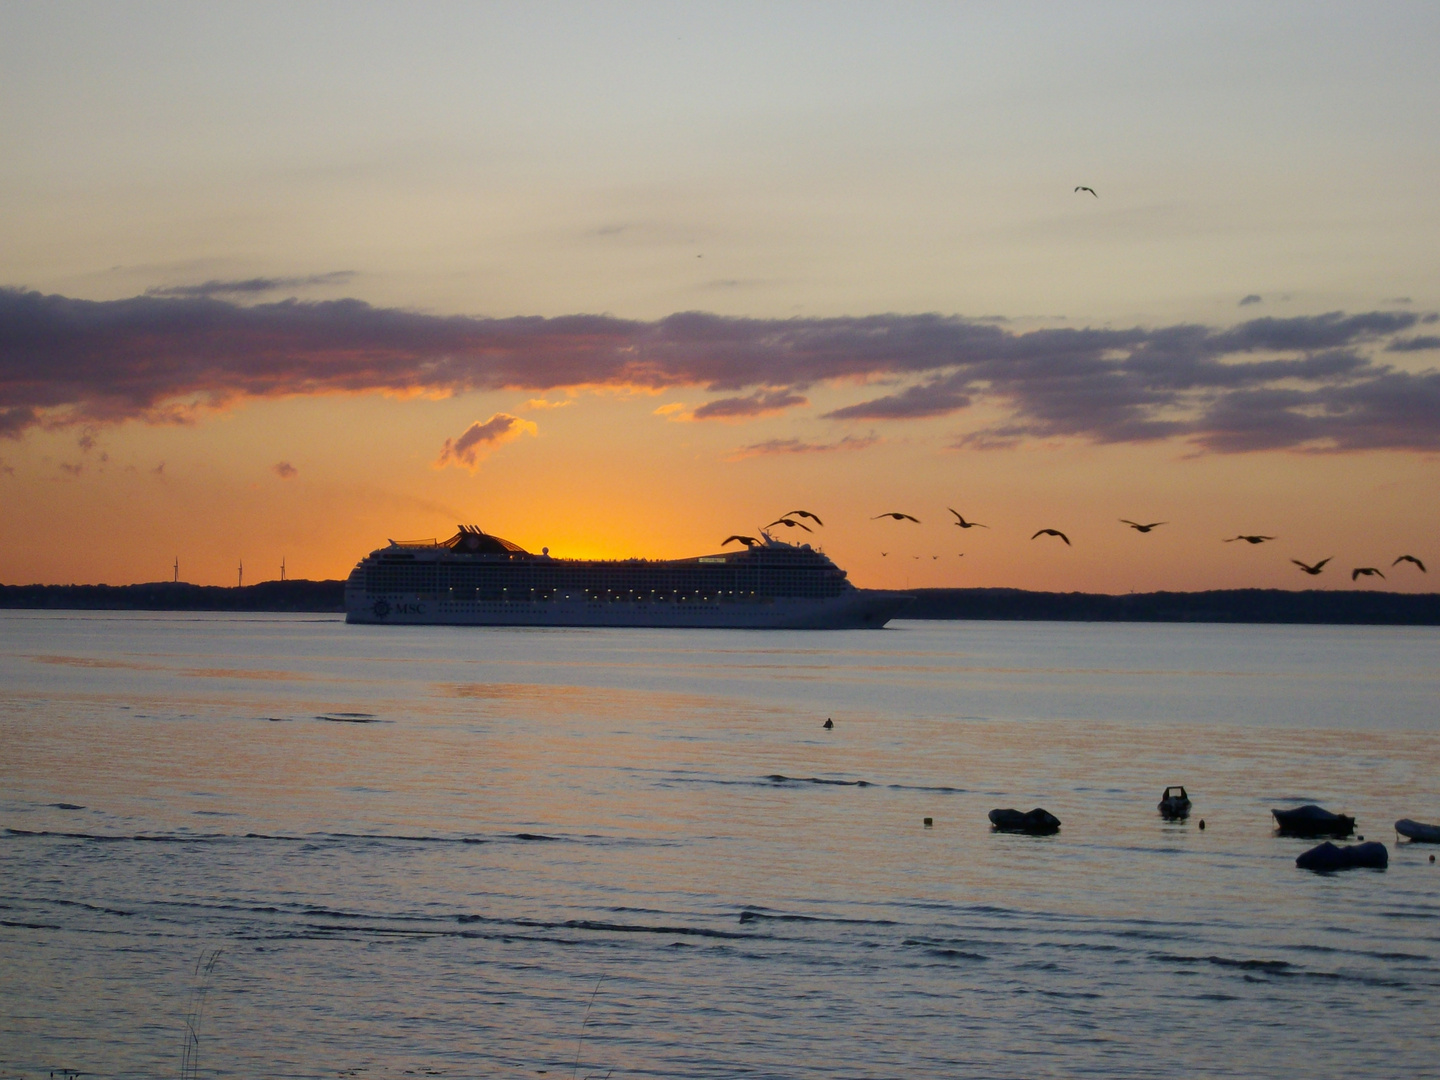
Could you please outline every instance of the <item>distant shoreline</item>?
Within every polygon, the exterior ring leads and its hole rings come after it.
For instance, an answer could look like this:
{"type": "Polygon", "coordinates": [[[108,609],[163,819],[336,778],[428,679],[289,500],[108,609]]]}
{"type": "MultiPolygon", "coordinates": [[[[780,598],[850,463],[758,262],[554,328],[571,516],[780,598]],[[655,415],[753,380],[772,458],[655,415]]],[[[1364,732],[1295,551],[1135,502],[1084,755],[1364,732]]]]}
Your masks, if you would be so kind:
{"type": "Polygon", "coordinates": [[[128,585],[0,585],[0,609],[282,612],[343,613],[344,581],[337,580],[302,580],[269,581],[241,587],[205,586],[172,582],[157,582],[128,585]]]}
{"type": "Polygon", "coordinates": [[[1255,589],[1107,594],[1036,592],[1016,589],[992,588],[984,589],[911,589],[917,599],[898,617],[916,619],[1023,620],[1117,622],[1149,622],[1372,625],[1440,625],[1440,593],[1412,594],[1375,591],[1350,591],[1255,589]]]}
{"type": "MultiPolygon", "coordinates": [[[[1440,625],[1440,593],[1408,594],[1394,592],[1256,589],[1110,594],[1038,592],[1004,588],[909,589],[917,599],[898,616],[903,619],[962,620],[1325,624],[1346,625],[1440,625]]],[[[0,585],[0,609],[343,613],[344,581],[335,580],[268,581],[245,587],[204,586],[167,582],[126,585],[0,585]]]]}

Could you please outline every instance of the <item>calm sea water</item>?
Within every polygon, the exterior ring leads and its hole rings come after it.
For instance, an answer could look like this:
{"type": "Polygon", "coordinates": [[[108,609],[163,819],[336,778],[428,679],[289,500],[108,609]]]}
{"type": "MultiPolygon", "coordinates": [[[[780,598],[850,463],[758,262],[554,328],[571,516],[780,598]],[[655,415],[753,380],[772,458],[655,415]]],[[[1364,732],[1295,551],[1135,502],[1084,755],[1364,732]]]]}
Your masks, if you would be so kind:
{"type": "Polygon", "coordinates": [[[1440,1000],[1440,872],[1425,845],[1395,845],[1395,818],[1440,819],[1440,634],[1435,629],[896,622],[888,631],[829,633],[348,627],[332,617],[1,612],[0,617],[0,1077],[42,1077],[65,1068],[97,1077],[869,1077],[1440,1076],[1433,1017],[1440,1000]],[[1310,801],[1357,814],[1360,832],[1391,847],[1390,869],[1320,877],[1294,868],[1305,842],[1274,836],[1268,809],[1310,801]],[[1065,822],[1054,838],[991,834],[987,810],[1041,805],[1065,822]],[[1189,824],[1164,824],[1154,808],[1163,786],[1184,782],[1197,805],[1189,824]]]}

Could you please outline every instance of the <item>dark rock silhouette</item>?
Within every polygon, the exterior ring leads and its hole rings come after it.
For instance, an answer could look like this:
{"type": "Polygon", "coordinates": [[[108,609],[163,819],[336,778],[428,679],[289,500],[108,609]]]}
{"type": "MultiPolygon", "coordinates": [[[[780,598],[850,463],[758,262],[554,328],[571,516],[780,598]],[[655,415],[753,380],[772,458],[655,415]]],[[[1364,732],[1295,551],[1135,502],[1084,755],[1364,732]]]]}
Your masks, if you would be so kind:
{"type": "Polygon", "coordinates": [[[1037,807],[1028,812],[1021,812],[1012,808],[1002,809],[993,809],[988,816],[994,828],[999,831],[1012,832],[1022,832],[1035,835],[1053,834],[1059,830],[1061,823],[1059,819],[1042,808],[1037,807]]]}
{"type": "Polygon", "coordinates": [[[1357,868],[1385,869],[1388,865],[1388,852],[1384,845],[1378,842],[1370,842],[1344,846],[1338,846],[1327,841],[1305,852],[1296,859],[1296,867],[1317,872],[1329,872],[1357,868]]]}

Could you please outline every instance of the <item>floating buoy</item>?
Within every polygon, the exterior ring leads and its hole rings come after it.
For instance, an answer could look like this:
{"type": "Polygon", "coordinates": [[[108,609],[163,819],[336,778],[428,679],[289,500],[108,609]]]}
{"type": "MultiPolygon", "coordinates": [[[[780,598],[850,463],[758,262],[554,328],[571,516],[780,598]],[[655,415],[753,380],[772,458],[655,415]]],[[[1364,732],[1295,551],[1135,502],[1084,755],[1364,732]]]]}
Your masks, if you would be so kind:
{"type": "Polygon", "coordinates": [[[833,720],[828,718],[822,726],[827,730],[833,729],[834,725],[833,720]]]}
{"type": "Polygon", "coordinates": [[[1201,831],[1205,830],[1206,826],[1205,822],[1202,818],[1197,825],[1201,831]]]}
{"type": "Polygon", "coordinates": [[[1433,864],[1436,860],[1433,854],[1429,856],[1429,861],[1433,864]]]}
{"type": "MultiPolygon", "coordinates": [[[[933,819],[930,817],[925,817],[923,820],[924,827],[929,828],[933,826],[933,819]]],[[[1432,859],[1433,862],[1433,856],[1432,859]]]]}

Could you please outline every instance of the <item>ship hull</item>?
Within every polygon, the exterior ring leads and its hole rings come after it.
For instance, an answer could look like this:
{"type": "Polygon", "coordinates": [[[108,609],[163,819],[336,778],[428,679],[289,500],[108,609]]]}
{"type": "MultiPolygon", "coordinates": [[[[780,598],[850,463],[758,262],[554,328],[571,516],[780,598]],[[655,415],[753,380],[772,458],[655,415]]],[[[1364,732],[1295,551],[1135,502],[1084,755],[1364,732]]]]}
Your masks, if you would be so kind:
{"type": "Polygon", "coordinates": [[[346,622],[356,624],[495,626],[556,626],[770,629],[878,629],[897,615],[913,598],[908,594],[876,590],[849,589],[840,596],[819,599],[778,597],[743,601],[688,602],[684,601],[594,601],[576,598],[535,601],[455,601],[424,594],[373,596],[360,590],[346,589],[346,622]]]}

